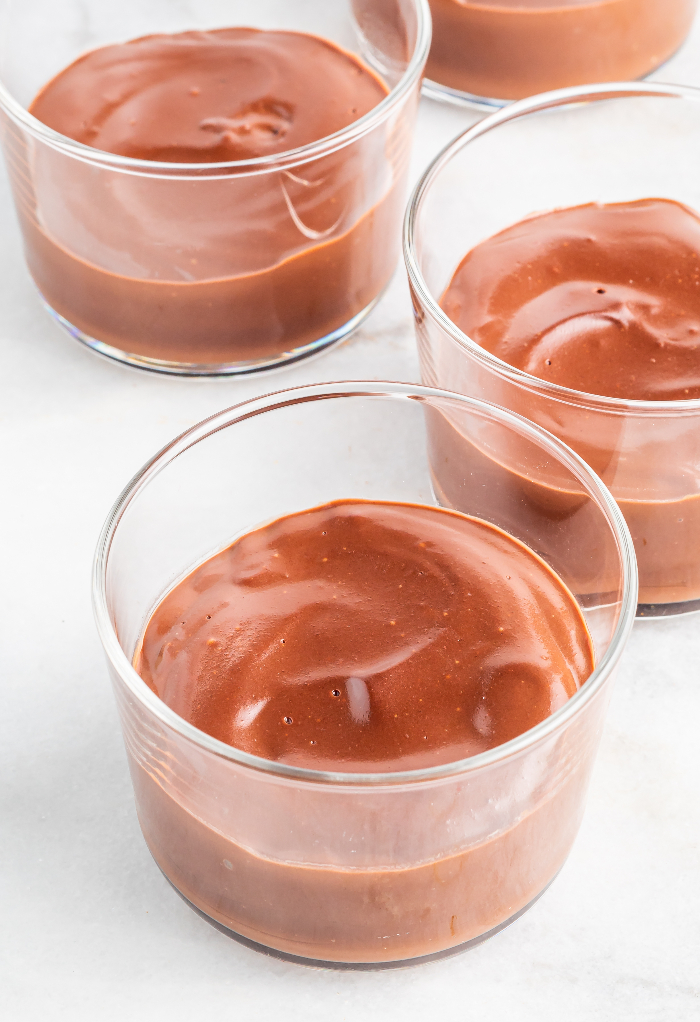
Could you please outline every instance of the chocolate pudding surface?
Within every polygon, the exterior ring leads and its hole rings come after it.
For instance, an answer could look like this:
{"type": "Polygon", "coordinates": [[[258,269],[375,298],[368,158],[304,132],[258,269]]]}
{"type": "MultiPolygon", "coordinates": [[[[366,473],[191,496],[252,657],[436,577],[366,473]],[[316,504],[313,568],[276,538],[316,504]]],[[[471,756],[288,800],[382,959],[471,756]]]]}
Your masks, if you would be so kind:
{"type": "MultiPolygon", "coordinates": [[[[250,174],[232,172],[216,178],[160,177],[97,168],[44,147],[17,166],[15,190],[30,271],[49,306],[85,337],[137,358],[197,365],[276,361],[333,336],[371,305],[391,277],[397,256],[403,167],[398,141],[393,164],[386,159],[386,133],[373,131],[335,152],[291,167],[250,174]]],[[[61,72],[40,91],[29,110],[52,129],[93,148],[126,157],[192,165],[248,160],[284,153],[342,131],[378,105],[389,94],[386,85],[358,59],[323,38],[302,34],[239,27],[146,37],[90,51],[61,72]]]]}
{"type": "Polygon", "coordinates": [[[502,99],[520,98],[551,89],[601,81],[632,80],[645,76],[671,56],[690,31],[697,0],[477,0],[430,0],[433,25],[433,40],[426,70],[427,77],[450,88],[480,96],[502,99]]]}
{"type": "Polygon", "coordinates": [[[539,723],[567,701],[593,670],[593,652],[586,626],[573,596],[550,568],[524,545],[488,523],[436,507],[361,501],[342,501],[282,518],[247,534],[192,572],[163,599],[149,620],[134,665],[149,686],[183,718],[218,739],[259,757],[313,769],[378,772],[424,768],[465,758],[506,742],[539,723]]]}
{"type": "Polygon", "coordinates": [[[304,33],[236,27],[148,36],[90,51],[59,73],[39,93],[28,109],[35,117],[58,132],[91,147],[135,159],[185,163],[241,161],[292,150],[342,130],[376,106],[388,94],[384,85],[366,66],[325,39],[304,33]]]}
{"type": "Polygon", "coordinates": [[[462,261],[439,303],[449,317],[478,344],[507,363],[541,379],[585,393],[635,400],[679,400],[700,398],[700,218],[692,209],[667,199],[648,199],[616,204],[590,204],[544,213],[522,221],[477,245],[462,261]]]}

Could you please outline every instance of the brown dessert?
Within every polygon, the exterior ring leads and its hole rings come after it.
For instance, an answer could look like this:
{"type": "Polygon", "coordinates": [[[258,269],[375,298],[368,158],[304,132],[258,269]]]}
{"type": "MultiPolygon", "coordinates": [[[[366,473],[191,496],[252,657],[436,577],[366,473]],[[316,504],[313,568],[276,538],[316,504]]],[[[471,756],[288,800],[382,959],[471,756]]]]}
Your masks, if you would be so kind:
{"type": "Polygon", "coordinates": [[[215,738],[263,758],[315,769],[373,772],[417,769],[466,758],[511,739],[546,718],[575,692],[593,668],[586,627],[572,596],[544,562],[495,526],[438,508],[357,501],[334,504],[279,520],[247,535],[191,573],[160,604],[147,625],[136,667],[148,685],[179,715],[215,738]]]}
{"type": "Polygon", "coordinates": [[[266,360],[329,336],[366,308],[388,282],[395,262],[397,197],[381,140],[370,135],[328,156],[267,173],[228,169],[215,178],[198,176],[198,165],[253,159],[288,152],[341,131],[380,103],[388,93],[384,84],[358,60],[324,39],[299,33],[230,28],[211,31],[151,36],[90,51],[44,86],[29,109],[35,117],[63,135],[102,151],[142,160],[192,165],[191,174],[138,175],[97,168],[49,149],[39,151],[23,172],[33,185],[29,195],[23,181],[19,205],[30,269],[46,302],[81,333],[134,355],[180,363],[218,363],[266,360]]]}
{"type": "MultiPolygon", "coordinates": [[[[146,842],[157,864],[180,892],[201,911],[234,932],[267,947],[300,957],[335,962],[389,962],[432,955],[474,939],[511,920],[541,894],[565,863],[579,827],[590,772],[562,765],[562,783],[512,826],[455,854],[418,864],[363,868],[305,864],[258,854],[210,827],[164,790],[157,775],[140,766],[131,769],[139,818],[146,842]]],[[[408,810],[417,828],[434,825],[430,810],[418,797],[408,810]]],[[[489,794],[481,790],[473,802],[488,801],[489,794]]],[[[500,789],[490,794],[507,800],[509,791],[500,789]]],[[[262,803],[257,812],[273,812],[276,807],[262,803]]],[[[395,818],[396,833],[407,820],[395,818]]],[[[514,788],[519,778],[511,777],[514,788]]]]}
{"type": "Polygon", "coordinates": [[[696,0],[476,0],[430,0],[433,23],[433,40],[425,74],[430,80],[473,95],[503,99],[516,99],[547,90],[591,82],[632,80],[645,76],[672,55],[688,34],[696,8],[696,0]]]}
{"type": "Polygon", "coordinates": [[[460,264],[440,302],[446,313],[472,339],[505,362],[542,379],[582,392],[632,400],[680,400],[700,397],[700,217],[689,208],[667,199],[649,199],[617,204],[591,204],[559,210],[526,219],[476,246],[460,264]]]}
{"type": "MultiPolygon", "coordinates": [[[[524,472],[518,468],[521,452],[515,444],[495,458],[493,451],[462,435],[454,423],[436,415],[431,423],[431,459],[436,493],[443,504],[458,509],[468,507],[473,513],[488,518],[495,514],[515,536],[540,535],[537,551],[554,564],[565,559],[573,570],[578,594],[591,602],[606,604],[616,599],[616,564],[608,551],[601,551],[597,539],[600,527],[599,516],[583,492],[547,484],[546,473],[524,472]],[[572,534],[576,535],[576,544],[572,547],[572,534]]],[[[620,460],[614,449],[620,427],[601,431],[601,436],[586,436],[587,417],[559,405],[556,422],[547,423],[604,477],[608,475],[614,496],[627,522],[635,547],[639,573],[639,603],[645,605],[685,604],[700,599],[700,558],[697,551],[700,532],[700,493],[655,500],[664,483],[664,466],[654,461],[643,466],[648,475],[622,490],[623,496],[616,492],[615,479],[620,460]]],[[[530,400],[514,410],[525,416],[539,418],[530,400]]],[[[698,435],[687,455],[697,457],[698,435]]],[[[690,487],[698,483],[687,476],[684,481],[690,487]]],[[[674,450],[671,457],[684,455],[674,450]]]]}
{"type": "MultiPolygon", "coordinates": [[[[347,772],[413,770],[467,757],[511,739],[547,717],[578,689],[594,668],[591,641],[576,601],[553,571],[529,549],[491,524],[436,507],[344,500],[284,518],[249,533],[193,571],[163,599],[148,622],[134,665],[146,682],[178,714],[215,737],[255,755],[297,766],[347,772]]],[[[513,824],[439,860],[407,862],[398,844],[392,864],[358,861],[356,868],[306,864],[260,854],[205,825],[162,785],[157,774],[139,766],[133,774],[142,827],[155,859],[182,893],[209,915],[247,937],[294,954],[337,961],[382,961],[430,954],[483,934],[524,908],[553,878],[566,856],[578,826],[586,773],[576,769],[577,754],[564,742],[558,783],[513,824]]],[[[463,791],[477,819],[483,802],[503,799],[504,810],[521,778],[518,764],[490,790],[488,777],[475,777],[463,791]]],[[[438,814],[443,795],[415,793],[416,828],[432,826],[422,813],[438,814]]],[[[334,802],[334,813],[358,814],[358,795],[350,803],[334,802]]],[[[264,785],[259,796],[273,812],[275,790],[264,785]]]]}
{"type": "Polygon", "coordinates": [[[32,102],[29,112],[57,132],[93,148],[135,159],[181,163],[218,163],[244,160],[292,150],[339,131],[372,109],[386,94],[386,88],[366,66],[325,39],[297,32],[265,31],[249,28],[229,28],[150,36],[89,51],[51,80],[32,102]]]}
{"type": "MultiPolygon", "coordinates": [[[[534,376],[581,392],[627,400],[670,401],[700,398],[700,218],[687,207],[666,199],[649,199],[606,205],[591,204],[533,216],[477,245],[460,264],[440,302],[446,313],[473,340],[504,361],[534,376]]],[[[560,402],[556,422],[545,423],[579,452],[611,487],[631,530],[640,569],[640,603],[683,602],[700,598],[700,559],[697,554],[700,531],[700,493],[692,469],[697,449],[679,450],[673,443],[660,462],[648,455],[642,473],[637,469],[633,479],[617,451],[624,418],[619,416],[600,421],[560,402]],[[686,466],[680,494],[678,482],[668,482],[668,458],[686,466]]],[[[543,484],[523,483],[515,474],[502,484],[524,513],[560,515],[559,498],[543,484]]],[[[452,472],[464,472],[464,457],[480,476],[502,475],[507,469],[483,457],[474,447],[463,448],[459,456],[451,451],[452,472]]],[[[438,485],[451,502],[456,488],[443,464],[438,485]]],[[[539,420],[533,398],[515,410],[539,420]]],[[[484,492],[493,495],[500,489],[493,482],[484,492]]],[[[451,446],[444,432],[440,444],[451,446]]]]}

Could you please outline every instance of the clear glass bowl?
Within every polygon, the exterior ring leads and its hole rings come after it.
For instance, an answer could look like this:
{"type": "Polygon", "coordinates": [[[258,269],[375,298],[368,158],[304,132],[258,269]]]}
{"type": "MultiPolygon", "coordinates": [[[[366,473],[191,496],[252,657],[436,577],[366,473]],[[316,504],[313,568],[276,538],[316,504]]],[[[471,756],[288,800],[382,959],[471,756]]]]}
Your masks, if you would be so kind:
{"type": "Polygon", "coordinates": [[[0,0],[0,127],[29,269],[49,311],[71,334],[105,356],[146,369],[186,375],[242,374],[294,362],[347,336],[370,311],[390,279],[398,257],[412,132],[430,35],[430,19],[426,0],[309,0],[196,0],[184,5],[162,0],[125,0],[117,5],[98,0],[0,0]],[[232,26],[283,29],[322,36],[371,65],[391,91],[381,103],[347,128],[317,142],[284,153],[230,163],[161,163],[109,154],[75,142],[40,123],[26,109],[42,86],[86,50],[151,34],[232,26]]]}
{"type": "MultiPolygon", "coordinates": [[[[415,189],[405,221],[404,253],[412,291],[423,382],[497,403],[521,414],[557,435],[587,461],[610,489],[627,520],[636,548],[640,579],[640,616],[684,613],[700,608],[700,400],[670,401],[623,400],[587,394],[549,383],[510,366],[472,341],[443,312],[438,302],[460,261],[477,243],[536,212],[591,202],[617,202],[652,197],[671,198],[700,211],[700,90],[656,84],[605,84],[554,92],[519,102],[487,118],[454,140],[430,165],[415,189]]],[[[532,494],[533,512],[541,507],[547,493],[532,494]]]]}
{"type": "Polygon", "coordinates": [[[383,383],[338,383],[285,391],[241,404],[200,423],[167,446],[136,475],[116,502],[99,540],[94,569],[94,607],[120,714],[142,831],[155,860],[171,883],[198,912],[228,933],[270,954],[342,967],[388,967],[445,955],[480,942],[519,916],[551,882],[564,863],[579,826],[611,681],[634,619],[637,571],[630,537],[616,504],[592,471],[559,441],[516,415],[478,401],[417,386],[383,383]],[[435,428],[457,429],[478,460],[488,454],[518,467],[524,487],[547,478],[578,511],[554,524],[516,516],[512,501],[484,501],[484,487],[471,485],[472,465],[464,459],[459,508],[487,518],[537,550],[563,578],[578,600],[594,640],[597,667],[579,691],[549,718],[514,740],[472,758],[424,770],[377,774],[321,772],[269,761],[244,753],[194,728],[158,699],[131,666],[135,649],[150,613],[172,584],[235,537],[267,520],[345,497],[435,504],[430,450],[435,428]]]}
{"type": "Polygon", "coordinates": [[[696,0],[501,0],[430,0],[433,23],[433,40],[423,90],[431,99],[492,110],[515,100],[549,90],[607,81],[638,80],[652,73],[676,51],[689,33],[697,7],[696,0]]]}

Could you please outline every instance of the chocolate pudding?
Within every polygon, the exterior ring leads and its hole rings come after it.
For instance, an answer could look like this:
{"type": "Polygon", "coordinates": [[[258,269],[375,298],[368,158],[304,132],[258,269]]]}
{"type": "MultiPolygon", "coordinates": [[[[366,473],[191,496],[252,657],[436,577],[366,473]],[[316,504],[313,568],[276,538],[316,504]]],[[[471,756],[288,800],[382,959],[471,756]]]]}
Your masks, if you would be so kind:
{"type": "Polygon", "coordinates": [[[617,204],[588,204],[527,218],[475,247],[461,262],[440,302],[451,320],[481,346],[509,364],[538,378],[583,392],[631,400],[679,400],[700,398],[700,217],[690,208],[666,199],[649,199],[617,204]]]}
{"type": "Polygon", "coordinates": [[[516,737],[548,716],[571,696],[592,671],[592,655],[586,628],[573,597],[548,567],[528,549],[492,525],[438,508],[353,501],[334,504],[279,520],[247,535],[194,571],[161,602],[146,628],[136,669],[163,701],[201,731],[251,754],[312,769],[375,772],[417,769],[466,758],[516,737]]]}
{"type": "MultiPolygon", "coordinates": [[[[577,691],[594,668],[591,640],[579,608],[561,579],[531,550],[491,524],[436,507],[354,500],[337,502],[280,519],[247,534],[197,568],[169,592],[150,618],[134,662],[139,673],[156,694],[188,722],[245,752],[297,767],[344,772],[389,772],[430,767],[472,756],[512,739],[548,717],[577,691]]],[[[335,961],[385,961],[433,953],[483,934],[525,908],[558,872],[577,830],[587,773],[573,768],[579,757],[564,743],[558,784],[512,824],[446,857],[405,865],[400,843],[391,862],[379,865],[358,859],[356,869],[267,858],[207,826],[166,790],[158,775],[138,765],[134,777],[142,827],[154,857],[181,892],[207,914],[242,935],[293,954],[335,961]]],[[[520,766],[490,789],[488,775],[475,776],[462,793],[472,810],[451,808],[478,820],[483,803],[509,805],[520,766]]],[[[415,828],[419,837],[444,797],[439,790],[414,795],[415,828]],[[427,818],[420,799],[430,798],[427,818]]],[[[346,804],[348,827],[362,809],[359,791],[346,804]]],[[[263,785],[261,796],[271,807],[278,796],[263,785]]]]}
{"type": "MultiPolygon", "coordinates": [[[[461,262],[440,302],[445,313],[473,340],[505,362],[536,377],[587,394],[607,396],[626,401],[678,401],[700,398],[700,218],[689,208],[667,199],[649,199],[608,205],[590,204],[533,216],[478,244],[461,262]]],[[[672,449],[632,471],[618,454],[621,432],[635,428],[622,414],[598,420],[560,402],[555,421],[542,422],[538,401],[530,396],[515,410],[540,422],[570,444],[606,481],[622,509],[634,539],[640,574],[640,603],[679,603],[700,598],[700,491],[697,442],[686,450],[672,449]],[[665,486],[669,457],[685,467],[680,493],[677,483],[665,486]]],[[[535,515],[560,514],[559,498],[543,484],[522,481],[516,474],[501,483],[524,512],[529,506],[535,515]]],[[[465,457],[478,475],[503,476],[507,468],[490,461],[472,445],[462,445],[461,454],[451,451],[452,470],[440,469],[439,487],[452,504],[457,484],[449,479],[465,457]]],[[[443,431],[440,443],[447,450],[453,442],[443,431]]],[[[484,492],[497,493],[495,483],[484,492]]],[[[665,429],[660,416],[658,430],[665,429]]]]}
{"type": "MultiPolygon", "coordinates": [[[[527,908],[557,875],[569,853],[579,827],[590,770],[572,769],[563,761],[561,783],[511,827],[456,854],[410,866],[402,865],[398,849],[396,865],[362,867],[308,864],[262,856],[206,824],[178,798],[167,793],[156,774],[132,762],[132,775],[140,824],[152,856],[179,892],[197,909],[236,934],[287,954],[328,962],[365,963],[393,962],[437,954],[500,928],[527,908]]],[[[417,796],[407,810],[416,828],[444,825],[441,815],[417,796]]],[[[508,801],[508,789],[482,790],[472,797],[476,807],[492,798],[508,801]]],[[[340,830],[339,805],[328,805],[331,824],[340,830]]],[[[392,821],[398,836],[408,821],[394,813],[392,821]]],[[[261,814],[279,809],[271,799],[257,808],[261,814]]],[[[462,797],[453,808],[458,812],[464,808],[462,797]]],[[[512,776],[513,789],[522,780],[512,776]]],[[[349,820],[361,816],[357,808],[349,820]]]]}
{"type": "MultiPolygon", "coordinates": [[[[200,166],[275,157],[340,132],[378,105],[388,95],[386,85],[358,59],[324,39],[295,32],[226,28],[146,37],[90,51],[61,72],[34,99],[29,111],[48,127],[95,150],[133,159],[190,166],[190,171],[97,167],[45,146],[18,167],[19,207],[30,269],[46,302],[76,330],[121,352],[170,363],[213,364],[269,361],[328,337],[366,309],[387,284],[394,267],[401,199],[383,135],[372,132],[331,154],[280,169],[200,166]]],[[[399,167],[402,139],[395,138],[394,163],[399,167]]]]}
{"type": "Polygon", "coordinates": [[[453,89],[483,97],[514,99],[557,88],[595,82],[632,80],[645,76],[670,57],[688,35],[696,8],[696,0],[477,0],[430,0],[433,23],[433,39],[426,70],[427,78],[453,89]]]}

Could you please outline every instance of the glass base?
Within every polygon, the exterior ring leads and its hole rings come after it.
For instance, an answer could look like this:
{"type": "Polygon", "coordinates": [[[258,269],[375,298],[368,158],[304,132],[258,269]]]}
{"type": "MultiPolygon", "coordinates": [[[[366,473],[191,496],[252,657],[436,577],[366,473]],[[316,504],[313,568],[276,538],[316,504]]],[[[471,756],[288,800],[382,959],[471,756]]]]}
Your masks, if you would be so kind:
{"type": "Polygon", "coordinates": [[[422,95],[431,100],[456,106],[473,108],[484,111],[494,112],[510,104],[513,100],[484,97],[454,89],[425,78],[422,83],[422,95]]]}
{"type": "Polygon", "coordinates": [[[686,601],[662,604],[638,604],[636,614],[637,619],[646,619],[664,617],[670,617],[694,613],[700,610],[700,599],[686,601]]]}
{"type": "Polygon", "coordinates": [[[360,326],[381,298],[382,292],[374,300],[349,321],[331,333],[302,347],[286,350],[270,358],[244,362],[204,363],[182,363],[150,358],[118,349],[83,332],[55,310],[40,293],[41,301],[53,319],[74,338],[104,357],[139,369],[168,375],[202,377],[225,377],[249,375],[260,372],[281,369],[318,354],[345,339],[360,326]]]}
{"type": "MultiPolygon", "coordinates": [[[[517,101],[513,99],[502,99],[481,96],[458,90],[431,80],[424,77],[422,84],[422,95],[431,100],[457,106],[470,108],[488,112],[494,112],[517,101]]],[[[652,75],[662,70],[671,59],[675,56],[676,50],[666,60],[643,76],[635,80],[641,82],[645,81],[652,75]]]]}
{"type": "Polygon", "coordinates": [[[200,917],[222,933],[248,948],[277,959],[312,968],[339,970],[372,971],[406,968],[437,961],[457,955],[476,947],[483,943],[517,920],[535,904],[549,888],[558,874],[526,905],[503,922],[481,935],[458,945],[435,953],[402,960],[377,962],[346,962],[318,960],[290,954],[261,944],[234,931],[210,916],[189,900],[173,883],[161,869],[166,880],[184,902],[200,917]]]}

